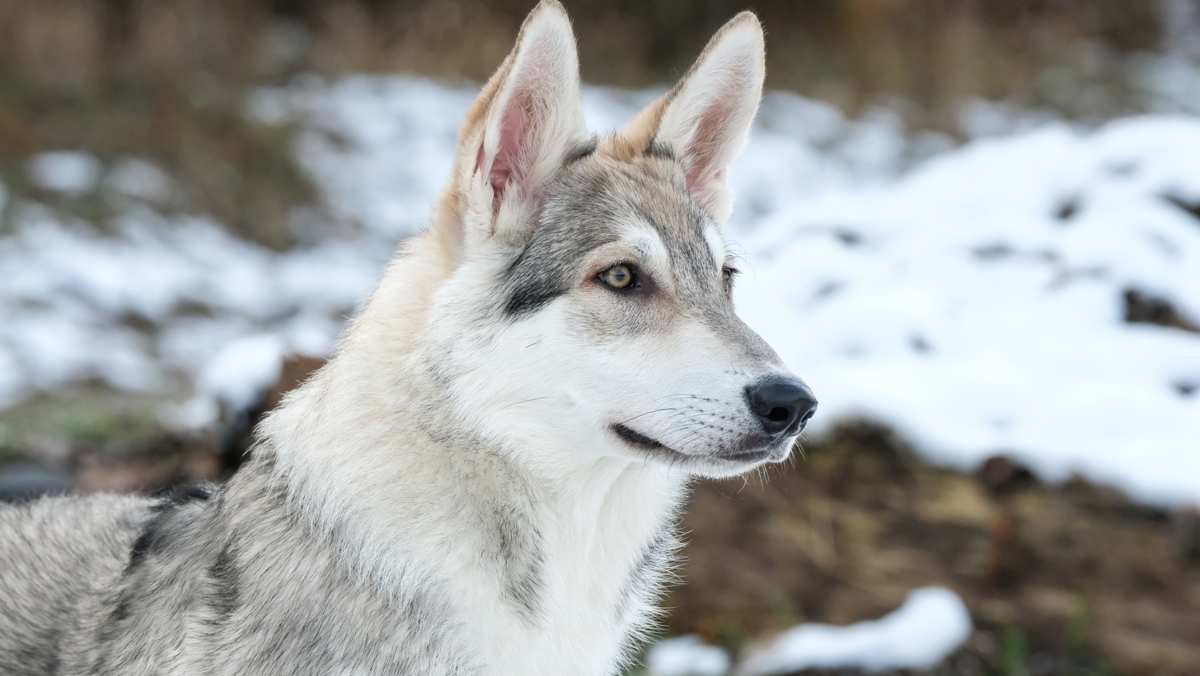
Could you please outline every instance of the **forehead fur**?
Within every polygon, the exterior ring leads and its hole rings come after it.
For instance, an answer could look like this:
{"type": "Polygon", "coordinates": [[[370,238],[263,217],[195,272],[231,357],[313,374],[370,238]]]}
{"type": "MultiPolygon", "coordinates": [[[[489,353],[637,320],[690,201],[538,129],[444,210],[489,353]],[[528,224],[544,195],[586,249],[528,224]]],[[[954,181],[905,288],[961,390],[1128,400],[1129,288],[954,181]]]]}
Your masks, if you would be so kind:
{"type": "Polygon", "coordinates": [[[589,153],[568,160],[558,178],[549,188],[539,227],[562,227],[564,220],[587,221],[590,226],[611,230],[636,222],[654,227],[667,245],[701,240],[709,219],[686,191],[684,172],[670,147],[654,144],[632,155],[614,151],[614,140],[597,144],[589,153]],[[601,215],[607,223],[595,223],[594,215],[601,215]]]}
{"type": "Polygon", "coordinates": [[[512,315],[535,310],[569,289],[578,275],[578,265],[592,249],[619,240],[630,225],[645,225],[655,230],[666,249],[673,285],[679,295],[705,296],[719,289],[719,261],[715,261],[705,234],[712,222],[687,193],[683,171],[670,148],[651,144],[636,152],[617,138],[598,143],[590,141],[568,154],[562,168],[546,189],[537,222],[524,249],[506,272],[507,312],[512,315]]]}

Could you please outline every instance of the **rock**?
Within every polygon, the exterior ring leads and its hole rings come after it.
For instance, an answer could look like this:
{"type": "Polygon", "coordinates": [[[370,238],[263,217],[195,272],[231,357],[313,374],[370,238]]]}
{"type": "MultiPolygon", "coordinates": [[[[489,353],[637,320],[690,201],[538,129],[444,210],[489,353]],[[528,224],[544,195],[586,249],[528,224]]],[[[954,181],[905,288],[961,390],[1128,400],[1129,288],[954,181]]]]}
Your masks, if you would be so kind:
{"type": "Polygon", "coordinates": [[[1177,549],[1182,559],[1188,564],[1200,564],[1200,507],[1190,507],[1178,510],[1171,516],[1172,528],[1172,535],[1177,549]]]}
{"type": "Polygon", "coordinates": [[[1123,293],[1124,307],[1124,320],[1131,324],[1148,324],[1200,334],[1200,324],[1185,315],[1173,304],[1168,300],[1134,288],[1126,288],[1123,293]]]}
{"type": "Polygon", "coordinates": [[[1036,484],[1036,478],[1031,470],[1010,456],[1001,454],[989,457],[981,466],[978,472],[980,480],[988,491],[997,495],[1007,494],[1026,487],[1036,484]]]}

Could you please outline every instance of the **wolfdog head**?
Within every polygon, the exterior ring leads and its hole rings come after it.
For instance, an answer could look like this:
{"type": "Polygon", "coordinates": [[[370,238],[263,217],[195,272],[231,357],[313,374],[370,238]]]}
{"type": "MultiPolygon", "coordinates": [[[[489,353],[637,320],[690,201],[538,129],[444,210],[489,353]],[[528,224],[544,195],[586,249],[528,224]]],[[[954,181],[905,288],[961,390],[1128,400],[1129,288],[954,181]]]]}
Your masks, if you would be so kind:
{"type": "Polygon", "coordinates": [[[683,79],[618,133],[600,139],[590,136],[583,122],[575,41],[566,11],[555,0],[544,0],[525,20],[515,46],[470,109],[460,133],[453,176],[438,206],[431,231],[396,261],[371,305],[405,316],[392,327],[434,377],[446,405],[437,424],[466,425],[520,458],[546,466],[566,467],[614,456],[668,464],[699,475],[726,476],[785,458],[817,404],[808,386],[787,371],[774,351],[736,316],[731,298],[736,270],[720,231],[732,208],[725,169],[743,145],[760,99],[764,72],[763,34],[755,15],[743,12],[719,30],[683,79]],[[412,269],[427,269],[416,282],[412,269]]]}

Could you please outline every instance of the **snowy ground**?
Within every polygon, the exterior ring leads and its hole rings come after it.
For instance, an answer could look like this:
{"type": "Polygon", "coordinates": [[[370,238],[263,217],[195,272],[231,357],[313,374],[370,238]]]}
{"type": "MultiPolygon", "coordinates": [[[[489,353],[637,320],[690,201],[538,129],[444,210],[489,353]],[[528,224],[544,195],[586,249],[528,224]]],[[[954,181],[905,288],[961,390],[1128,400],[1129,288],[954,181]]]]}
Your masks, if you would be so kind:
{"type": "Polygon", "coordinates": [[[934,459],[968,468],[995,451],[1009,451],[1049,479],[1062,479],[1074,471],[1121,486],[1142,499],[1165,502],[1200,499],[1200,398],[1192,394],[1200,380],[1200,339],[1182,331],[1123,322],[1123,291],[1134,288],[1168,300],[1190,318],[1200,317],[1200,220],[1166,198],[1200,204],[1200,123],[1193,119],[1147,118],[1116,122],[1092,134],[1053,124],[1013,137],[978,142],[930,160],[887,186],[795,197],[748,227],[743,244],[757,263],[741,291],[744,315],[807,377],[826,404],[824,422],[855,412],[890,421],[934,459]]]}
{"type": "MultiPolygon", "coordinates": [[[[969,468],[993,452],[1010,452],[1051,480],[1076,472],[1115,484],[1154,504],[1200,500],[1200,336],[1179,330],[1123,322],[1122,295],[1131,288],[1168,300],[1194,322],[1200,319],[1200,220],[1179,205],[1200,205],[1200,120],[1164,115],[1122,120],[1091,130],[982,105],[964,111],[980,137],[959,148],[938,136],[905,137],[896,118],[883,111],[851,122],[826,105],[774,93],[767,98],[750,145],[732,172],[738,203],[729,234],[746,260],[737,299],[743,314],[813,386],[823,403],[817,433],[842,416],[865,414],[893,424],[936,461],[969,468]]],[[[127,222],[118,237],[89,234],[86,224],[60,223],[49,210],[1,191],[17,232],[0,240],[0,404],[85,379],[101,379],[118,388],[199,393],[175,418],[196,425],[211,417],[215,398],[245,399],[274,374],[279,356],[292,350],[320,355],[330,348],[341,321],[368,292],[397,240],[422,227],[449,163],[455,128],[473,90],[406,78],[352,78],[332,83],[311,80],[256,96],[248,108],[260,118],[299,120],[306,128],[296,152],[323,188],[338,220],[339,235],[282,255],[239,240],[204,218],[164,218],[149,207],[171,187],[169,176],[136,159],[108,168],[77,152],[46,153],[29,164],[30,179],[50,190],[76,193],[101,180],[113,184],[127,222]]],[[[589,121],[598,131],[618,126],[649,96],[644,93],[591,88],[585,95],[589,121]]],[[[320,234],[311,214],[296,213],[297,228],[320,234]]]]}
{"type": "MultiPolygon", "coordinates": [[[[900,607],[883,618],[844,626],[805,624],[786,631],[763,645],[752,649],[733,671],[740,676],[767,676],[804,670],[850,668],[868,671],[927,669],[937,666],[966,641],[972,629],[971,617],[961,599],[948,589],[932,587],[914,590],[900,607]]],[[[722,676],[730,671],[732,660],[722,649],[703,643],[697,636],[683,636],[659,642],[647,653],[646,664],[651,676],[722,676]]]]}

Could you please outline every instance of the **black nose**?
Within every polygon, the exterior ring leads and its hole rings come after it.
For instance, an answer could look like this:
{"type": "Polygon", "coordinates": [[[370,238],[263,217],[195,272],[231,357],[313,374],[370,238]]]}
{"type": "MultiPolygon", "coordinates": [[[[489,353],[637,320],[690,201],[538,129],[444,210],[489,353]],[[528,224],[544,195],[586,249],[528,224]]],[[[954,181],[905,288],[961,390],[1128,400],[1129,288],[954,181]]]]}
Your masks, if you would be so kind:
{"type": "Polygon", "coordinates": [[[767,433],[773,435],[783,435],[795,433],[802,429],[816,411],[817,401],[811,391],[803,382],[791,378],[767,377],[749,386],[745,390],[750,409],[758,417],[767,433]]]}

